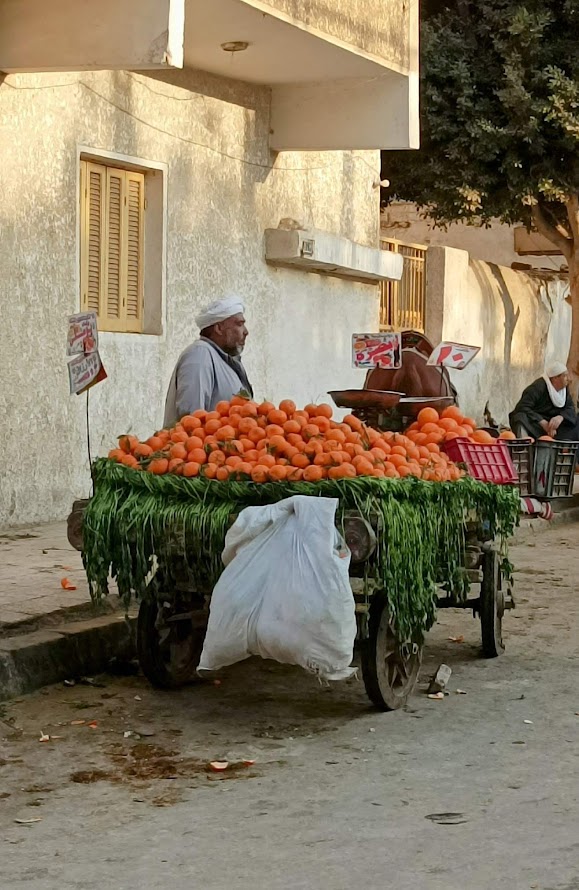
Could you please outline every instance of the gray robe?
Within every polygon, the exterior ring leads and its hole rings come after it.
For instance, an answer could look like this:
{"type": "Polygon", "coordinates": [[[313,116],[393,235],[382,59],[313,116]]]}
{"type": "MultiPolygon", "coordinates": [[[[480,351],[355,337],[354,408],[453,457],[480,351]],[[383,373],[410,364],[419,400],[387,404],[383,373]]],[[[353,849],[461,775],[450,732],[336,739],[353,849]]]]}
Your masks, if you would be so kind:
{"type": "Polygon", "coordinates": [[[241,360],[230,356],[208,339],[201,338],[184,350],[179,358],[171,379],[166,397],[164,423],[165,428],[172,427],[183,416],[200,409],[213,410],[218,402],[224,400],[228,401],[244,389],[252,397],[253,392],[241,360]]]}

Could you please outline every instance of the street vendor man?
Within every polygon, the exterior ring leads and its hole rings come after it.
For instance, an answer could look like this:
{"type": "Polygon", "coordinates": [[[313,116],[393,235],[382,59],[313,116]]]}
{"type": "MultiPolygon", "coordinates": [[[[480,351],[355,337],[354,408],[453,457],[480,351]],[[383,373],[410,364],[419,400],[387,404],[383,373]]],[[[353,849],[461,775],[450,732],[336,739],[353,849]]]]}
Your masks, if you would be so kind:
{"type": "Polygon", "coordinates": [[[200,337],[183,351],[178,360],[170,381],[165,404],[164,426],[169,429],[183,416],[201,408],[211,412],[220,401],[228,401],[241,391],[252,397],[253,391],[240,357],[243,351],[248,332],[245,321],[244,304],[238,296],[231,296],[212,303],[196,317],[196,323],[200,330],[200,337]]]}
{"type": "Polygon", "coordinates": [[[579,428],[578,419],[573,400],[568,390],[569,378],[567,368],[563,363],[557,362],[548,368],[544,376],[536,380],[525,389],[519,401],[509,417],[511,428],[516,435],[521,438],[549,436],[558,440],[579,441],[579,428]]]}

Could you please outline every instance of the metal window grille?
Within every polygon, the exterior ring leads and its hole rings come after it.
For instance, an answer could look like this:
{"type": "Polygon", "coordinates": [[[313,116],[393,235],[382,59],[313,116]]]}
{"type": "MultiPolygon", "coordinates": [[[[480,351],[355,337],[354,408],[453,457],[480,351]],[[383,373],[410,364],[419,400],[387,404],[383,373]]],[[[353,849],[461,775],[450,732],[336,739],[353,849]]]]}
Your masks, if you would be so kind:
{"type": "Polygon", "coordinates": [[[403,274],[400,281],[383,281],[381,287],[380,330],[397,330],[410,329],[425,332],[425,311],[426,295],[425,262],[427,247],[423,245],[407,244],[394,240],[382,239],[381,244],[382,249],[400,253],[404,258],[403,274]]]}

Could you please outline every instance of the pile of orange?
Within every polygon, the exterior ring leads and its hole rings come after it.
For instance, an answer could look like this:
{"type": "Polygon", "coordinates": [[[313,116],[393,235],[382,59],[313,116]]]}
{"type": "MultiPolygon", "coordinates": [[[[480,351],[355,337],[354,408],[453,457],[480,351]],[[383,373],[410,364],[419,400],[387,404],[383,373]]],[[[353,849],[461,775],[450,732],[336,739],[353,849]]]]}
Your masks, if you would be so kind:
{"type": "MultiPolygon", "coordinates": [[[[486,430],[477,429],[475,420],[465,416],[457,406],[450,406],[439,413],[433,408],[425,408],[418,414],[417,421],[407,429],[406,434],[416,445],[425,446],[433,444],[439,445],[459,437],[467,438],[471,443],[486,444],[492,444],[495,440],[486,430]]],[[[503,431],[499,437],[503,439],[515,439],[515,435],[509,431],[503,431]]]]}
{"type": "Polygon", "coordinates": [[[333,420],[332,406],[308,404],[302,411],[288,398],[277,406],[270,402],[257,403],[235,396],[230,402],[220,402],[212,413],[201,410],[186,416],[172,429],[162,429],[143,443],[131,435],[120,436],[119,447],[109,453],[109,458],[134,469],[161,475],[169,473],[190,477],[202,476],[214,480],[242,479],[260,483],[285,480],[315,482],[325,479],[343,479],[367,476],[382,478],[402,478],[409,476],[437,482],[458,480],[464,473],[438,448],[441,438],[428,431],[420,442],[418,428],[407,435],[378,431],[366,426],[351,414],[340,421],[333,420]]]}

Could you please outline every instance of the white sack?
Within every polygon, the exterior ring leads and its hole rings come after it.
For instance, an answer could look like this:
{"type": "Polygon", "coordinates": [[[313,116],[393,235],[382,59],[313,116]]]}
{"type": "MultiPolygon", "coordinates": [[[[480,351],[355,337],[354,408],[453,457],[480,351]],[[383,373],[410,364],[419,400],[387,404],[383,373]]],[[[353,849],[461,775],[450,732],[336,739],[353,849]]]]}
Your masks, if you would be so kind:
{"type": "Polygon", "coordinates": [[[226,567],[213,592],[207,632],[198,671],[216,670],[255,655],[285,663],[299,665],[325,679],[343,679],[355,673],[350,667],[356,633],[355,604],[349,581],[350,553],[334,525],[338,499],[296,496],[275,504],[244,509],[227,535],[222,559],[226,567]]]}

